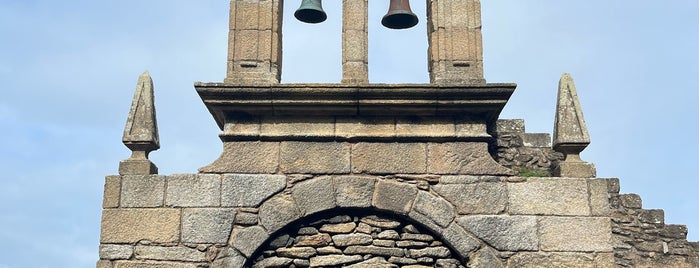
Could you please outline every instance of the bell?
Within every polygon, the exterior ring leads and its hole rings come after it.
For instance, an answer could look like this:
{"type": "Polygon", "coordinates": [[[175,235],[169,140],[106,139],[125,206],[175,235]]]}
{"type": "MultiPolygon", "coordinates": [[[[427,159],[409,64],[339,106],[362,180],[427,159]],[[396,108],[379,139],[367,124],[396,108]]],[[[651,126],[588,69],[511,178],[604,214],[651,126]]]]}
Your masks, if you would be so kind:
{"type": "Polygon", "coordinates": [[[300,21],[307,23],[319,23],[324,21],[328,18],[326,14],[322,8],[321,0],[302,0],[301,6],[295,11],[294,16],[300,21]]]}
{"type": "Polygon", "coordinates": [[[388,12],[382,19],[382,25],[388,28],[393,29],[405,29],[410,28],[416,25],[419,20],[417,16],[411,11],[410,7],[409,0],[391,0],[388,12]]]}

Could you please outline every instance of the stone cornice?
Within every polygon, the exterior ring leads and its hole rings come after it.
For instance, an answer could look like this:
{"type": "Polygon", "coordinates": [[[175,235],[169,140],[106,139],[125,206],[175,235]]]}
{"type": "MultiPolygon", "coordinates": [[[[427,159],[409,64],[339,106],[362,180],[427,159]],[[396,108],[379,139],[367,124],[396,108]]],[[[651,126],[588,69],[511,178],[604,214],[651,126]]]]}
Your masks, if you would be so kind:
{"type": "Polygon", "coordinates": [[[476,119],[483,119],[489,122],[497,118],[514,91],[516,83],[495,83],[471,85],[409,84],[291,84],[241,85],[225,83],[212,83],[196,82],[194,87],[222,130],[225,123],[226,114],[246,114],[256,116],[268,115],[331,116],[394,116],[398,115],[413,116],[461,116],[476,119]]]}

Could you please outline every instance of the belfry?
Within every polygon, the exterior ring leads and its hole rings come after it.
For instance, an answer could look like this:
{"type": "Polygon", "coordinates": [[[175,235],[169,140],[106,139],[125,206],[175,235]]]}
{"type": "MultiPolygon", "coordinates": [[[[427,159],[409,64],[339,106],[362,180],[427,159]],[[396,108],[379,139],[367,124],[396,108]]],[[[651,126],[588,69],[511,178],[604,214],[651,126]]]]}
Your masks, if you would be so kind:
{"type": "MultiPolygon", "coordinates": [[[[391,29],[413,28],[420,18],[410,10],[410,5],[426,4],[429,84],[371,84],[368,79],[368,0],[328,1],[324,4],[342,5],[342,79],[340,83],[289,84],[280,82],[282,59],[282,12],[285,4],[280,0],[231,0],[226,78],[221,82],[194,83],[196,90],[221,130],[222,155],[193,174],[157,175],[157,167],[148,158],[148,153],[159,148],[152,80],[146,72],[140,77],[122,141],[134,154],[119,164],[119,175],[106,176],[98,268],[388,267],[699,267],[697,244],[686,241],[687,227],[664,224],[662,210],[643,209],[638,194],[619,194],[619,180],[596,178],[595,167],[578,156],[590,141],[572,77],[565,73],[560,81],[553,141],[548,133],[526,133],[523,120],[503,120],[498,117],[517,86],[513,83],[488,83],[484,80],[480,0],[392,0],[381,24],[391,29]]],[[[308,23],[322,23],[327,17],[319,0],[303,0],[295,18],[308,23]]]]}

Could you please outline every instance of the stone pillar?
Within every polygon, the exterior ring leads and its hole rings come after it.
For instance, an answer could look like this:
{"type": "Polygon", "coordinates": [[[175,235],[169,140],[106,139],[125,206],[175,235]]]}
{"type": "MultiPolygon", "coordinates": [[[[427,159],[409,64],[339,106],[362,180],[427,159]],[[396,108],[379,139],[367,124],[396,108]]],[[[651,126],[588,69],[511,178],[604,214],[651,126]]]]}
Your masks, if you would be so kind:
{"type": "Polygon", "coordinates": [[[481,7],[480,0],[428,0],[428,27],[429,49],[428,56],[430,77],[431,83],[444,84],[457,83],[480,84],[485,83],[483,72],[483,60],[481,26],[481,7]]]}
{"type": "Polygon", "coordinates": [[[342,36],[343,40],[342,47],[342,56],[343,72],[342,83],[368,83],[368,0],[343,0],[343,31],[342,36]]]}
{"type": "Polygon", "coordinates": [[[279,83],[281,75],[281,21],[283,9],[283,0],[231,0],[230,7],[229,42],[227,72],[225,83],[246,84],[260,84],[279,83]]]}

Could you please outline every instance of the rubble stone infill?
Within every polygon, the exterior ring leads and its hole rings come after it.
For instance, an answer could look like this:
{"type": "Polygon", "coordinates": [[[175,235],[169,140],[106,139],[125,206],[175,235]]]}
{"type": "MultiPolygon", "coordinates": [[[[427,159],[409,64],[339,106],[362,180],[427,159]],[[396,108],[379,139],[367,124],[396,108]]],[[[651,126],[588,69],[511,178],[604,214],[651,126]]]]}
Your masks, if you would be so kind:
{"type": "Polygon", "coordinates": [[[416,268],[423,267],[465,267],[446,246],[435,237],[425,233],[419,228],[414,225],[375,215],[359,216],[342,215],[329,218],[318,220],[283,233],[270,241],[256,257],[251,258],[253,267],[411,267],[416,268]]]}
{"type": "Polygon", "coordinates": [[[619,188],[618,181],[610,180],[612,184],[610,188],[610,205],[613,210],[611,216],[615,262],[618,267],[699,267],[699,243],[686,241],[688,229],[685,225],[664,224],[664,211],[659,209],[643,209],[641,197],[636,194],[619,194],[619,188]]]}
{"type": "Polygon", "coordinates": [[[551,138],[548,133],[525,133],[524,121],[520,119],[499,119],[497,123],[496,131],[495,135],[496,139],[495,143],[491,145],[491,150],[499,164],[512,169],[518,174],[522,176],[536,176],[547,177],[552,175],[553,166],[559,161],[564,159],[564,155],[552,149],[551,138]]]}

